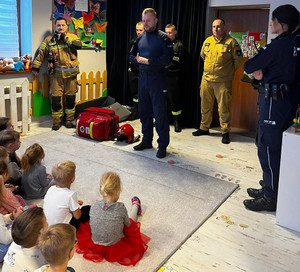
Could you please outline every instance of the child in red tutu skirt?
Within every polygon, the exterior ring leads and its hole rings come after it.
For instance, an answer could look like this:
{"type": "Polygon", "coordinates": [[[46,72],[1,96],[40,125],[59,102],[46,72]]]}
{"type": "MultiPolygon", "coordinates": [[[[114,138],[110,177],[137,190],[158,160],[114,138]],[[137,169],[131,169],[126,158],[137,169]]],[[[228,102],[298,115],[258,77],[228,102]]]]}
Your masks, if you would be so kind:
{"type": "Polygon", "coordinates": [[[140,232],[140,224],[137,220],[137,216],[141,214],[141,203],[138,197],[132,197],[132,208],[129,217],[124,203],[118,202],[121,191],[121,183],[120,178],[116,173],[108,172],[101,177],[100,184],[100,193],[103,199],[94,203],[91,207],[90,212],[90,221],[84,224],[79,224],[79,229],[76,236],[78,241],[76,248],[77,253],[83,254],[83,257],[94,262],[100,262],[104,260],[111,262],[117,262],[123,266],[135,265],[143,256],[148,247],[147,245],[150,240],[150,238],[140,232]]]}

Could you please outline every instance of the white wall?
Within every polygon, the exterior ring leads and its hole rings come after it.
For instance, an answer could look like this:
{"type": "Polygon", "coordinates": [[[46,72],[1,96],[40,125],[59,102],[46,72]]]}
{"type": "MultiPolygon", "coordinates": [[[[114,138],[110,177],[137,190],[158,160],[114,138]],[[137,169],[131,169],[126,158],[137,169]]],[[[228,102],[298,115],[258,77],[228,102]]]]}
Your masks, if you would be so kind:
{"type": "MultiPolygon", "coordinates": [[[[249,0],[245,1],[235,0],[209,0],[208,5],[208,12],[206,28],[206,32],[207,36],[211,35],[211,24],[213,19],[214,13],[214,8],[225,7],[238,7],[253,6],[266,5],[270,5],[269,21],[270,23],[271,19],[272,13],[274,9],[281,5],[287,4],[291,4],[294,5],[300,12],[300,1],[298,0],[289,0],[285,1],[279,0],[249,0]]],[[[268,39],[269,43],[271,39],[275,37],[270,31],[270,27],[269,25],[268,32],[268,39]]],[[[251,24],[251,22],[248,23],[251,24]]]]}
{"type": "MultiPolygon", "coordinates": [[[[33,55],[43,40],[47,35],[52,33],[52,23],[51,19],[52,11],[52,0],[32,0],[32,49],[33,55]]],[[[80,63],[80,71],[83,72],[89,73],[90,71],[94,72],[99,71],[103,72],[106,68],[106,50],[101,50],[100,52],[96,52],[93,50],[78,50],[78,56],[80,63]]]]}

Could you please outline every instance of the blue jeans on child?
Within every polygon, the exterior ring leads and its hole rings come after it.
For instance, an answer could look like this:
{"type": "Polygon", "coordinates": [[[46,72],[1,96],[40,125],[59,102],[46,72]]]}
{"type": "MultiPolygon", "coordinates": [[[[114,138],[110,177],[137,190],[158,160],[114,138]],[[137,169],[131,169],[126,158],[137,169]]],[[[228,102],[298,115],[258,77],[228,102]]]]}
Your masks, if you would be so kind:
{"type": "Polygon", "coordinates": [[[4,258],[4,257],[6,254],[10,245],[11,244],[6,245],[2,244],[0,244],[0,262],[3,262],[4,258]]]}

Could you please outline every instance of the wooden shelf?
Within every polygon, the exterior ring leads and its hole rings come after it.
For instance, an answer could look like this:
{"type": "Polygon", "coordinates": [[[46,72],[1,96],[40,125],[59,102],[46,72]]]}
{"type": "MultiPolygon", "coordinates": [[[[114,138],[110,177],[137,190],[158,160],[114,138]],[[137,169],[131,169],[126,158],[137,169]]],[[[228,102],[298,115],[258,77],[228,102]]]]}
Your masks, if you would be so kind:
{"type": "Polygon", "coordinates": [[[19,72],[13,71],[0,72],[0,76],[3,75],[8,75],[23,74],[30,74],[31,72],[31,70],[25,70],[21,71],[17,71],[19,72]]]}

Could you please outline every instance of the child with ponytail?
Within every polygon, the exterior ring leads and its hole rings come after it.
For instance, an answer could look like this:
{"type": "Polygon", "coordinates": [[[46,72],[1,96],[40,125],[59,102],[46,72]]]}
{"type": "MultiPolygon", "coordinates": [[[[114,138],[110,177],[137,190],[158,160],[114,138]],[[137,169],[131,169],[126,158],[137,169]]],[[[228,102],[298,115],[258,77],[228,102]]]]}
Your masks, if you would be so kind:
{"type": "Polygon", "coordinates": [[[55,185],[55,181],[53,180],[52,176],[46,173],[46,167],[42,163],[43,158],[44,160],[45,154],[43,148],[39,144],[35,143],[26,149],[25,153],[21,160],[21,165],[23,170],[22,181],[22,190],[24,191],[24,195],[25,199],[32,199],[43,198],[48,190],[52,185],[55,185]]]}

